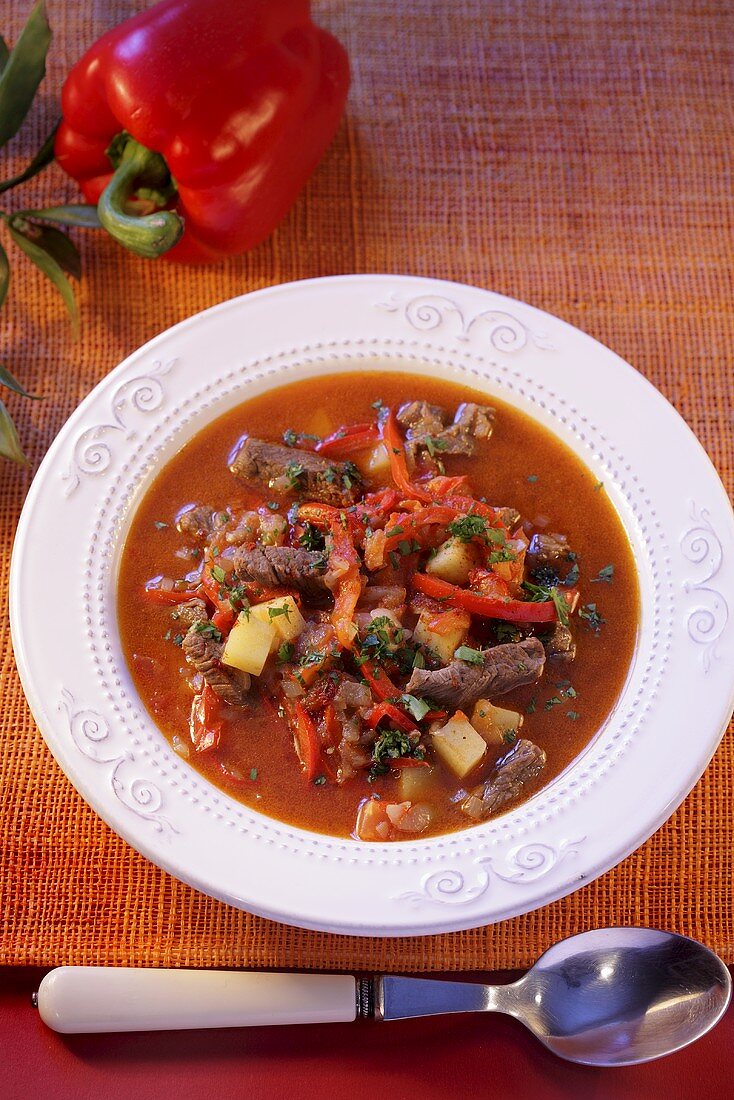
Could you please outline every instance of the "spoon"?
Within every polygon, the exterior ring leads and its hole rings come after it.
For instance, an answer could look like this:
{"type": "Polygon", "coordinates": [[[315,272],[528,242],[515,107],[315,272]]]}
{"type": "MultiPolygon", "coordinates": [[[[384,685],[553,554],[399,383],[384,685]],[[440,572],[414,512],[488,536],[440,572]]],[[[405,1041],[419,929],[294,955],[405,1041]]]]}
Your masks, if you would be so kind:
{"type": "Polygon", "coordinates": [[[731,998],[731,976],[721,960],[703,944],[686,937],[653,929],[614,927],[581,933],[552,946],[521,979],[512,984],[498,985],[395,976],[356,979],[348,975],[333,975],[83,967],[61,967],[46,975],[33,999],[45,1023],[59,1032],[105,1032],[346,1021],[362,1018],[390,1020],[460,1012],[504,1012],[521,1021],[553,1053],[569,1061],[598,1066],[629,1065],[648,1061],[677,1051],[704,1035],[720,1020],[731,998]]]}

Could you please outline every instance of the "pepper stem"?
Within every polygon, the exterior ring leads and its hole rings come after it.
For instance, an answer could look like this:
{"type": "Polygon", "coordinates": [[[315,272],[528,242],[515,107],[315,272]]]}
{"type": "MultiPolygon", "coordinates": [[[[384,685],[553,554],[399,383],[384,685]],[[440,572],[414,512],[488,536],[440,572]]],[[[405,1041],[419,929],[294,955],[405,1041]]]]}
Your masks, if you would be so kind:
{"type": "Polygon", "coordinates": [[[131,198],[137,181],[156,179],[171,181],[168,169],[161,155],[147,148],[133,139],[128,137],[118,165],[109,183],[100,197],[97,208],[101,224],[111,236],[127,249],[151,260],[162,255],[174,246],[181,237],[184,227],[183,219],[174,211],[162,210],[142,216],[135,216],[125,211],[125,202],[131,198]]]}

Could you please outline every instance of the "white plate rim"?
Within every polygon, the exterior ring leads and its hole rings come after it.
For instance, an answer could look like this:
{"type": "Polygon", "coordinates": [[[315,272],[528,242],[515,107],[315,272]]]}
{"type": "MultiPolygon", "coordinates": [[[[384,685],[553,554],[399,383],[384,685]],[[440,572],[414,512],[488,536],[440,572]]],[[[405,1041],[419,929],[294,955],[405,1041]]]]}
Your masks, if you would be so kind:
{"type": "MultiPolygon", "coordinates": [[[[682,801],[712,757],[734,705],[734,687],[724,671],[732,637],[728,611],[734,594],[734,522],[726,494],[706,454],[680,417],[653,387],[619,357],[570,325],[523,303],[476,288],[407,276],[336,276],[269,288],[218,305],[169,329],[132,354],[92,391],[59,433],[34,480],[18,528],[11,566],[11,630],[21,680],[41,731],[65,773],[95,810],[141,853],[190,885],[261,915],[311,928],[362,935],[414,935],[464,929],[518,915],[562,897],[615,865],[654,832],[682,801]],[[613,379],[622,392],[603,393],[603,425],[624,442],[586,460],[592,469],[604,469],[612,496],[625,481],[640,429],[654,424],[676,447],[665,459],[674,489],[653,498],[662,545],[669,547],[669,563],[655,581],[675,594],[669,618],[656,624],[664,633],[666,707],[654,700],[653,721],[686,714],[682,674],[710,689],[702,732],[693,746],[672,737],[668,746],[686,750],[655,790],[654,806],[627,815],[617,840],[575,832],[566,807],[552,813],[541,840],[527,822],[558,785],[558,781],[516,812],[466,833],[390,847],[335,844],[287,826],[288,844],[278,843],[282,829],[266,825],[267,842],[244,838],[245,863],[260,874],[257,887],[246,887],[222,865],[212,868],[210,851],[180,851],[192,808],[156,786],[156,774],[144,770],[119,793],[126,761],[106,786],[100,782],[101,769],[120,757],[120,733],[112,710],[85,705],[96,691],[61,686],[55,710],[46,702],[49,665],[39,668],[40,637],[28,626],[27,609],[42,602],[48,612],[48,592],[34,592],[32,535],[43,511],[60,507],[57,463],[74,466],[82,439],[90,448],[86,468],[77,462],[75,499],[88,509],[126,454],[124,447],[105,461],[105,437],[117,433],[149,431],[166,407],[163,379],[203,328],[233,325],[276,326],[278,338],[259,334],[271,365],[284,359],[288,371],[308,353],[335,366],[352,353],[371,368],[387,346],[413,364],[423,358],[425,369],[460,363],[533,379],[532,392],[494,391],[506,401],[530,401],[536,415],[579,449],[579,441],[548,410],[545,356],[553,361],[555,386],[568,365],[583,399],[580,423],[588,423],[587,408],[600,406],[583,375],[590,361],[601,379],[613,379]],[[490,857],[470,838],[498,829],[504,838],[492,837],[490,857]],[[118,418],[114,400],[129,402],[124,417],[118,418]],[[299,344],[295,335],[320,334],[299,344]],[[114,759],[102,760],[108,744],[114,759]],[[678,710],[668,699],[677,692],[678,710]]],[[[622,752],[628,767],[652,774],[657,748],[649,732],[622,752]]],[[[214,814],[230,809],[231,800],[217,791],[214,814]]],[[[230,349],[215,370],[216,379],[233,360],[230,349]]],[[[617,796],[638,791],[632,783],[615,791],[617,796]]],[[[644,468],[649,483],[655,462],[644,468]]],[[[62,538],[61,555],[71,552],[62,538]]]]}

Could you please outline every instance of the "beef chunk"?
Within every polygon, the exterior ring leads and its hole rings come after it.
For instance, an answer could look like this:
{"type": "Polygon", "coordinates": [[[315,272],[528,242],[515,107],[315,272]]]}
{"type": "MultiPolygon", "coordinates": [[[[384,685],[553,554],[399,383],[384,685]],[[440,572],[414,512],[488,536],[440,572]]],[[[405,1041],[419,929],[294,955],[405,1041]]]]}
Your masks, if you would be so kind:
{"type": "Polygon", "coordinates": [[[221,665],[222,645],[197,631],[194,624],[184,637],[182,647],[186,659],[203,677],[210,686],[224,701],[233,705],[242,705],[246,702],[251,683],[249,674],[221,665]]]}
{"type": "Polygon", "coordinates": [[[201,505],[188,508],[180,513],[177,519],[176,527],[180,533],[196,542],[203,542],[207,540],[213,531],[215,510],[208,506],[201,505]]]}
{"type": "Polygon", "coordinates": [[[434,406],[424,401],[414,401],[401,406],[397,414],[398,421],[407,428],[407,442],[423,440],[426,436],[437,437],[444,428],[447,415],[444,409],[438,406],[434,406]]]}
{"type": "Polygon", "coordinates": [[[352,464],[328,459],[314,453],[248,437],[243,441],[230,468],[235,475],[243,480],[258,482],[270,491],[278,495],[294,494],[310,500],[320,501],[337,506],[347,506],[355,502],[360,490],[358,470],[352,464]]]}
{"type": "Polygon", "coordinates": [[[528,550],[528,557],[532,559],[533,564],[544,565],[553,565],[559,562],[567,560],[569,549],[566,537],[558,534],[547,534],[543,533],[533,535],[528,550]]]}
{"type": "Polygon", "coordinates": [[[446,426],[447,414],[441,407],[431,405],[424,401],[413,401],[401,407],[398,413],[398,420],[407,427],[406,446],[415,461],[421,449],[442,454],[452,454],[471,455],[475,452],[476,439],[488,439],[493,428],[494,412],[491,408],[470,403],[459,405],[453,424],[446,426]]]}
{"type": "Polygon", "coordinates": [[[235,574],[240,581],[253,581],[267,588],[281,586],[294,587],[310,597],[319,597],[328,592],[325,576],[326,560],[321,552],[285,546],[254,546],[237,548],[233,558],[235,574]]]}
{"type": "Polygon", "coordinates": [[[454,659],[446,667],[433,671],[415,668],[405,691],[417,695],[427,695],[437,701],[465,710],[481,697],[492,698],[538,680],[543,670],[545,659],[545,652],[540,641],[533,637],[518,643],[509,643],[496,646],[485,651],[483,664],[472,664],[454,659]]]}
{"type": "Polygon", "coordinates": [[[551,634],[543,636],[542,641],[548,658],[569,662],[575,660],[576,646],[571,629],[558,622],[551,634]]]}
{"type": "Polygon", "coordinates": [[[486,818],[496,813],[507,803],[516,800],[522,792],[522,788],[541,773],[546,764],[546,753],[538,746],[526,739],[520,739],[505,756],[498,760],[486,781],[471,791],[470,795],[462,804],[462,810],[474,819],[486,818]]]}
{"type": "Polygon", "coordinates": [[[178,605],[172,611],[171,616],[174,621],[178,623],[180,628],[187,630],[197,622],[204,621],[208,618],[206,610],[206,606],[205,601],[195,598],[178,605]]]}

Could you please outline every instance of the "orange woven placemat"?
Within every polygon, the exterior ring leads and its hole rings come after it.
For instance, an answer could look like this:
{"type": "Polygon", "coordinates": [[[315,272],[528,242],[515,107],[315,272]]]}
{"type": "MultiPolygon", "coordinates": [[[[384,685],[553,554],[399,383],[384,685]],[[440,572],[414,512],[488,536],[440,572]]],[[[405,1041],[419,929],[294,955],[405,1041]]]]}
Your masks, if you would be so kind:
{"type": "MultiPolygon", "coordinates": [[[[2,312],[2,357],[44,403],[10,402],[34,468],[77,401],[123,356],[166,326],[230,296],[280,281],[346,272],[383,271],[445,277],[484,286],[527,300],[585,329],[634,363],[676,406],[703,442],[731,491],[734,475],[731,238],[732,26],[728,0],[620,0],[604,4],[533,0],[424,0],[416,5],[385,0],[320,0],[316,14],[345,43],[353,61],[353,83],[348,114],[332,147],[283,227],[251,255],[210,269],[186,269],[136,259],[97,235],[83,238],[82,335],[74,344],[58,300],[41,278],[18,261],[10,301],[2,312]]],[[[59,772],[34,725],[18,683],[5,620],[2,629],[0,963],[113,963],[403,969],[514,967],[526,964],[555,939],[591,926],[616,922],[664,926],[702,938],[733,964],[734,741],[728,736],[705,775],[674,817],[626,862],[574,896],[519,919],[465,933],[390,941],[328,936],[281,926],[226,907],[180,884],[137,855],[93,814],[59,772]]],[[[44,97],[27,135],[13,144],[20,161],[39,146],[54,111],[63,73],[100,32],[146,4],[125,0],[90,5],[78,0],[48,0],[55,37],[44,97]]],[[[0,583],[6,588],[12,536],[31,475],[4,463],[0,468],[0,583]]],[[[78,197],[55,167],[25,187],[14,201],[36,207],[78,197]]],[[[13,41],[31,0],[5,3],[3,30],[13,41]]]]}

